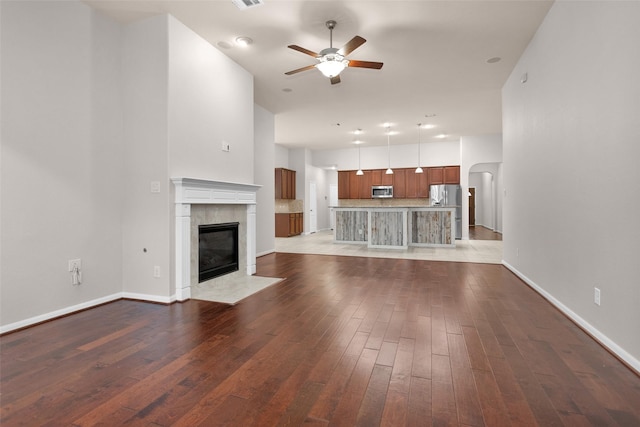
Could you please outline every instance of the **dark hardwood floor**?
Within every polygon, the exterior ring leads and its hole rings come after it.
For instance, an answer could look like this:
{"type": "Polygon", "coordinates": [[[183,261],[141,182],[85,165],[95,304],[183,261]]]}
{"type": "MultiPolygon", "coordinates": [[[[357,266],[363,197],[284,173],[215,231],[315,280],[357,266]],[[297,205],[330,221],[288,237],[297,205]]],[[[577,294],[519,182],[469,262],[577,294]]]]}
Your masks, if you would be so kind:
{"type": "Polygon", "coordinates": [[[502,234],[494,231],[490,229],[483,226],[475,225],[477,226],[469,226],[469,240],[502,240],[502,234]]]}
{"type": "Polygon", "coordinates": [[[156,426],[299,426],[562,426],[640,426],[640,379],[501,265],[276,253],[258,258],[258,274],[288,279],[232,306],[194,300],[169,306],[122,300],[1,337],[1,426],[52,426],[133,425],[156,426]]]}

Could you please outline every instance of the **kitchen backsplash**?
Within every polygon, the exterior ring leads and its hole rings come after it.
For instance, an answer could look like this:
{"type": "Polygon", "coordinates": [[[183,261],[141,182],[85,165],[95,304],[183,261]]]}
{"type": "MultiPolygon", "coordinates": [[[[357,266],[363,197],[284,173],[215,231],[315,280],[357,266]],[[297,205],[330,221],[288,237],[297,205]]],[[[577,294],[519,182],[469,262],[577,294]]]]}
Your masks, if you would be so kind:
{"type": "Polygon", "coordinates": [[[304,208],[304,201],[296,199],[297,200],[275,199],[275,213],[286,213],[303,212],[304,208]]]}
{"type": "Polygon", "coordinates": [[[390,199],[339,199],[339,207],[418,207],[429,206],[429,199],[425,198],[407,199],[406,198],[398,199],[388,198],[390,199]]]}

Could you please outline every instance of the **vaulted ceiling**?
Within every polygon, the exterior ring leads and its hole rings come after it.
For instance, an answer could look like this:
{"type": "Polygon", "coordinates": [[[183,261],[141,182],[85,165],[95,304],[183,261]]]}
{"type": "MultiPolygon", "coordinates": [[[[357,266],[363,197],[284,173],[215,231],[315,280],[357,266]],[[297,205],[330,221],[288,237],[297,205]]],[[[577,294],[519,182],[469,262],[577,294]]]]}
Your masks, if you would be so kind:
{"type": "Polygon", "coordinates": [[[264,0],[264,4],[241,10],[229,0],[191,1],[137,1],[87,0],[86,2],[123,23],[163,13],[171,14],[254,75],[255,102],[275,114],[275,142],[288,147],[319,149],[349,148],[357,137],[369,145],[387,144],[383,122],[391,123],[393,144],[417,143],[417,123],[432,124],[434,128],[421,130],[421,141],[456,140],[461,136],[501,133],[501,88],[551,6],[552,1],[485,1],[481,0],[409,1],[392,0],[310,1],[264,0]],[[375,70],[349,67],[341,73],[341,83],[334,85],[315,68],[288,77],[284,72],[316,63],[314,58],[286,47],[292,43],[318,53],[329,46],[329,31],[325,25],[326,20],[335,20],[337,25],[333,33],[333,47],[341,47],[356,35],[366,38],[366,42],[349,55],[348,59],[384,62],[382,70],[375,70]],[[236,37],[250,37],[254,43],[244,48],[236,45],[236,37]],[[364,131],[358,136],[352,134],[357,128],[364,131]]]}

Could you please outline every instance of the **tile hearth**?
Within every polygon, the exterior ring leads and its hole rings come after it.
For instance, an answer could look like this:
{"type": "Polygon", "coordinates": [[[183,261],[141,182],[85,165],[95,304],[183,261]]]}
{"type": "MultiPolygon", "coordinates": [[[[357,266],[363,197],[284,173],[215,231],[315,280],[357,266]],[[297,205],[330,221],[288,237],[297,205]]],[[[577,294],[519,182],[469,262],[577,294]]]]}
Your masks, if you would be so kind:
{"type": "Polygon", "coordinates": [[[282,278],[274,278],[258,276],[236,276],[228,275],[220,277],[214,286],[207,286],[206,282],[192,287],[192,299],[196,299],[222,303],[233,305],[239,302],[243,299],[256,293],[285,279],[282,278]]]}

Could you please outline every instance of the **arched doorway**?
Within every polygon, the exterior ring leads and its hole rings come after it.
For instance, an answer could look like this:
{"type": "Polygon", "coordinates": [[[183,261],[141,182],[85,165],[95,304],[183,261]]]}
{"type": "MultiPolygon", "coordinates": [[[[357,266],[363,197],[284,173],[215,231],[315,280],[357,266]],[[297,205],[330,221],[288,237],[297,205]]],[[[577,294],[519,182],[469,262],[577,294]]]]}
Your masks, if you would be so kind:
{"type": "Polygon", "coordinates": [[[500,190],[502,187],[502,163],[481,163],[472,166],[469,170],[469,178],[468,182],[469,190],[468,194],[469,200],[469,240],[502,240],[502,194],[500,190]]]}

